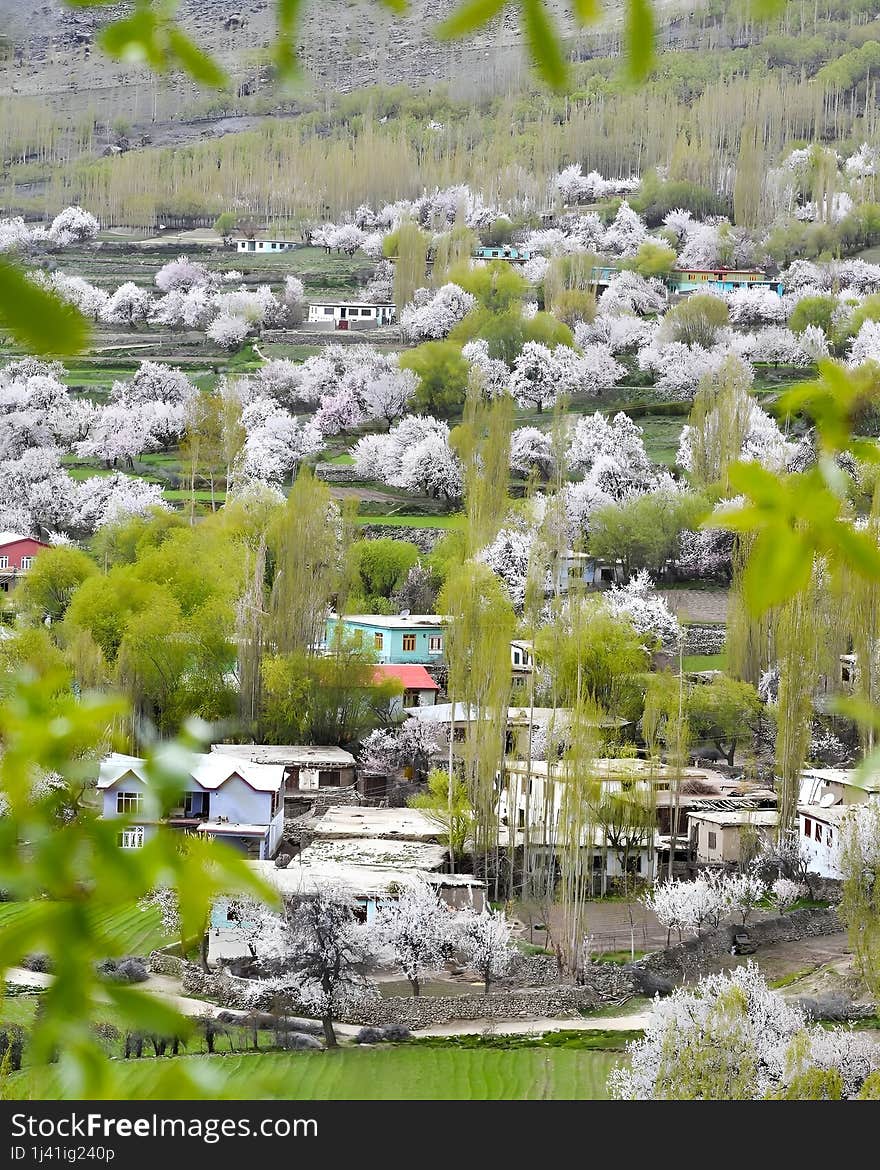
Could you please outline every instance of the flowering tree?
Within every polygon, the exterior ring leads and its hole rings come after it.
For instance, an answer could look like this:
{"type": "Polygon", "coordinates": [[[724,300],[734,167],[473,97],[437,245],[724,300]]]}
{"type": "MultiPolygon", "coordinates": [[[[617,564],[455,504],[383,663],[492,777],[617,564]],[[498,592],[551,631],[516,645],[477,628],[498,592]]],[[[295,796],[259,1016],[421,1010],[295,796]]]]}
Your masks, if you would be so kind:
{"type": "Polygon", "coordinates": [[[185,406],[198,391],[183,371],[178,367],[171,367],[163,363],[148,361],[140,362],[137,372],[126,382],[114,382],[111,388],[110,395],[111,400],[131,406],[147,403],[165,402],[185,406]]]}
{"type": "Polygon", "coordinates": [[[242,317],[220,312],[209,326],[206,334],[209,339],[222,348],[230,351],[240,348],[251,329],[250,323],[242,317]]]}
{"type": "Polygon", "coordinates": [[[21,216],[9,218],[0,218],[0,253],[18,251],[24,249],[29,243],[31,239],[31,232],[24,220],[21,216]]]}
{"type": "Polygon", "coordinates": [[[599,297],[598,306],[601,313],[612,314],[624,312],[645,315],[661,313],[667,306],[667,292],[661,281],[654,278],[647,279],[632,271],[624,271],[612,278],[609,284],[599,297]]]}
{"type": "Polygon", "coordinates": [[[347,1009],[369,997],[372,990],[363,973],[374,961],[374,944],[369,932],[358,923],[356,904],[349,890],[341,885],[329,883],[318,888],[312,896],[303,896],[295,905],[288,919],[288,949],[290,967],[287,973],[269,982],[278,990],[292,992],[303,1007],[315,1011],[322,1021],[327,1047],[338,1046],[333,1022],[347,1009]]]}
{"type": "Polygon", "coordinates": [[[643,220],[630,206],[625,198],[621,203],[614,220],[605,233],[602,242],[603,250],[610,255],[617,255],[623,257],[633,256],[647,236],[647,229],[643,220]]]}
{"type": "Polygon", "coordinates": [[[383,773],[389,773],[405,767],[412,767],[417,771],[424,770],[434,755],[440,750],[441,744],[437,729],[415,717],[409,717],[396,727],[385,729],[376,729],[364,739],[358,761],[365,770],[383,773]]]}
{"type": "Polygon", "coordinates": [[[502,582],[515,608],[520,612],[524,604],[531,552],[534,542],[534,535],[532,531],[511,527],[505,527],[500,530],[492,543],[480,552],[476,558],[489,566],[502,582]]]}
{"type": "Polygon", "coordinates": [[[303,458],[320,450],[324,442],[322,434],[313,421],[304,421],[279,408],[271,399],[259,398],[249,403],[242,411],[241,419],[246,435],[243,455],[242,474],[245,478],[265,480],[271,483],[283,483],[286,478],[292,475],[303,458]]]}
{"type": "Polygon", "coordinates": [[[653,636],[666,646],[677,646],[682,636],[682,631],[677,619],[670,609],[667,602],[655,590],[653,581],[647,571],[643,569],[633,575],[627,584],[622,586],[613,585],[605,595],[607,603],[615,616],[625,616],[640,634],[653,636]]]}
{"type": "Polygon", "coordinates": [[[577,422],[569,444],[567,462],[571,471],[591,478],[598,468],[614,466],[615,476],[605,476],[607,489],[611,487],[612,480],[616,481],[622,494],[635,490],[645,490],[654,485],[654,473],[644,445],[642,429],[621,411],[610,422],[598,411],[591,415],[583,415],[577,422]]]}
{"type": "Polygon", "coordinates": [[[654,913],[660,925],[667,928],[667,947],[669,944],[671,930],[676,929],[680,943],[683,931],[695,924],[691,883],[674,880],[657,884],[641,898],[646,908],[654,913]]]}
{"type": "Polygon", "coordinates": [[[772,900],[781,914],[788,913],[796,903],[806,895],[807,889],[805,885],[789,878],[781,877],[775,879],[770,889],[770,895],[772,900]]]}
{"type": "Polygon", "coordinates": [[[110,323],[123,323],[133,327],[149,318],[152,307],[152,298],[148,290],[140,288],[133,282],[129,281],[119,286],[109,298],[104,308],[102,319],[110,323]]]}
{"type": "Polygon", "coordinates": [[[544,480],[548,479],[554,467],[554,458],[551,434],[534,427],[522,427],[514,430],[511,435],[509,464],[513,472],[526,477],[535,472],[544,480]]]}
{"type": "Polygon", "coordinates": [[[452,912],[444,905],[433,888],[423,879],[412,884],[399,887],[397,899],[379,901],[371,928],[379,945],[387,950],[391,960],[403,973],[410,983],[414,996],[420,995],[420,984],[424,974],[436,969],[448,955],[451,941],[450,920],[452,912]]]}
{"type": "Polygon", "coordinates": [[[100,224],[96,217],[78,206],[69,206],[60,212],[53,220],[47,232],[47,240],[56,247],[63,247],[76,243],[82,243],[95,238],[100,230],[100,224]]]}
{"type": "Polygon", "coordinates": [[[853,1098],[880,1061],[877,1049],[860,1034],[837,1029],[829,1033],[819,1025],[809,1025],[802,1010],[769,989],[759,969],[752,963],[728,973],[707,976],[694,987],[677,988],[668,998],[656,1001],[643,1038],[627,1046],[628,1063],[612,1072],[608,1083],[613,1097],[629,1100],[701,1099],[706,1100],[758,1100],[777,1097],[816,1096],[816,1073],[820,1074],[820,1096],[853,1098]]]}
{"type": "Polygon", "coordinates": [[[109,294],[104,290],[75,275],[70,275],[55,271],[47,281],[48,286],[62,298],[75,306],[84,315],[97,322],[104,315],[109,299],[109,294]]]}
{"type": "Polygon", "coordinates": [[[188,289],[174,289],[161,298],[154,307],[151,319],[156,323],[175,329],[200,330],[206,327],[214,315],[213,295],[207,285],[196,285],[188,289]]]}
{"type": "Polygon", "coordinates": [[[449,333],[476,305],[476,298],[456,284],[448,282],[435,291],[424,289],[417,290],[414,300],[401,311],[400,326],[404,337],[410,340],[433,340],[445,338],[449,333]]]}
{"type": "Polygon", "coordinates": [[[182,255],[162,266],[154,276],[155,283],[161,292],[166,293],[173,291],[179,291],[186,292],[197,286],[207,285],[210,281],[210,274],[204,265],[191,261],[186,255],[182,255]]]}
{"type": "Polygon", "coordinates": [[[503,977],[509,970],[516,952],[513,946],[511,925],[503,911],[486,910],[481,914],[464,910],[457,914],[454,922],[458,945],[468,963],[482,978],[486,993],[492,983],[503,977]]]}
{"type": "Polygon", "coordinates": [[[731,912],[735,912],[741,916],[743,927],[747,924],[748,918],[766,893],[766,887],[763,881],[755,873],[748,872],[729,876],[727,881],[725,892],[727,903],[731,912]]]}
{"type": "Polygon", "coordinates": [[[489,353],[488,343],[481,337],[462,346],[461,354],[479,374],[483,394],[489,398],[495,398],[507,392],[510,379],[510,370],[503,360],[492,358],[489,353]]]}

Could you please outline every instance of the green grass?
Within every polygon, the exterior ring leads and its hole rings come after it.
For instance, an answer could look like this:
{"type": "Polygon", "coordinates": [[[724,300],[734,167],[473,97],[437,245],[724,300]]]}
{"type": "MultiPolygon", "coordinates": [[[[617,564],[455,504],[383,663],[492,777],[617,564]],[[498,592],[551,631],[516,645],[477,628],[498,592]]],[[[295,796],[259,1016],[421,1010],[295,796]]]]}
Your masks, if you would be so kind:
{"type": "Polygon", "coordinates": [[[796,983],[810,975],[818,968],[816,966],[802,970],[789,973],[777,979],[770,981],[769,985],[771,989],[778,990],[796,983]]]}
{"type": "MultiPolygon", "coordinates": [[[[377,1048],[345,1048],[328,1052],[278,1053],[189,1057],[177,1058],[182,1065],[209,1067],[218,1079],[211,1096],[221,1099],[338,1100],[445,1100],[606,1099],[608,1074],[622,1059],[618,1053],[533,1046],[496,1048],[485,1045],[470,1047],[445,1043],[440,1046],[418,1044],[377,1048]]],[[[114,1070],[120,1098],[151,1099],[158,1073],[168,1071],[169,1060],[143,1059],[116,1063],[114,1070]]],[[[58,1099],[60,1079],[55,1068],[10,1075],[4,1087],[8,1098],[58,1099]]]]}
{"type": "Polygon", "coordinates": [[[713,670],[725,670],[727,666],[727,651],[712,655],[683,655],[683,671],[690,672],[713,670]]]}
{"type": "MultiPolygon", "coordinates": [[[[115,939],[119,953],[147,955],[151,950],[170,942],[161,928],[161,916],[156,908],[141,910],[136,905],[117,913],[97,912],[95,918],[95,925],[115,939]]],[[[31,902],[13,903],[0,903],[0,930],[6,925],[19,921],[30,912],[31,902]]]]}
{"type": "Polygon", "coordinates": [[[463,527],[464,519],[462,512],[449,515],[414,515],[410,514],[368,515],[359,515],[354,518],[359,525],[377,525],[393,527],[410,528],[458,529],[463,527]]]}
{"type": "MultiPolygon", "coordinates": [[[[624,964],[633,961],[633,957],[629,949],[597,953],[593,955],[592,958],[594,962],[617,964],[624,964]]],[[[637,960],[643,957],[650,952],[635,950],[634,957],[637,960]]]]}

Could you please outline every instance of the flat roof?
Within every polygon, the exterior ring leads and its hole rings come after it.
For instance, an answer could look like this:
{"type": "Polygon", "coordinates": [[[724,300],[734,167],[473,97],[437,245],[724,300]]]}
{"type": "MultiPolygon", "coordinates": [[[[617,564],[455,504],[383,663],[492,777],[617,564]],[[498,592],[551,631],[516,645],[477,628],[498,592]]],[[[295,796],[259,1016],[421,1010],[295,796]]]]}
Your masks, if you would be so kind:
{"type": "Polygon", "coordinates": [[[778,811],[774,809],[753,810],[687,812],[687,820],[704,821],[724,827],[739,826],[749,824],[761,827],[770,827],[778,824],[779,816],[778,811]]]}
{"type": "Polygon", "coordinates": [[[413,841],[435,842],[442,831],[441,827],[420,810],[406,807],[398,808],[379,808],[349,805],[332,806],[311,826],[316,838],[356,838],[393,839],[413,841]]]}
{"type": "Polygon", "coordinates": [[[436,886],[456,886],[485,888],[485,883],[469,875],[433,874],[418,870],[387,866],[356,865],[327,862],[312,865],[294,858],[287,868],[279,868],[271,861],[251,861],[246,863],[254,873],[283,896],[310,895],[335,884],[346,886],[355,897],[388,897],[394,887],[413,885],[422,880],[436,886]]]}
{"type": "Polygon", "coordinates": [[[312,865],[331,862],[350,865],[388,867],[434,871],[441,870],[448,860],[448,850],[443,846],[422,841],[394,840],[356,837],[352,838],[316,838],[299,855],[300,862],[312,865]]]}
{"type": "Polygon", "coordinates": [[[394,615],[370,614],[348,614],[344,615],[330,614],[327,621],[341,621],[345,623],[349,623],[380,626],[391,629],[404,629],[423,626],[447,626],[451,619],[445,615],[428,614],[394,615]]]}
{"type": "Polygon", "coordinates": [[[334,745],[272,745],[250,744],[213,744],[211,748],[212,753],[249,760],[255,764],[280,765],[305,764],[318,764],[323,763],[344,767],[354,767],[356,762],[354,755],[334,745]]]}

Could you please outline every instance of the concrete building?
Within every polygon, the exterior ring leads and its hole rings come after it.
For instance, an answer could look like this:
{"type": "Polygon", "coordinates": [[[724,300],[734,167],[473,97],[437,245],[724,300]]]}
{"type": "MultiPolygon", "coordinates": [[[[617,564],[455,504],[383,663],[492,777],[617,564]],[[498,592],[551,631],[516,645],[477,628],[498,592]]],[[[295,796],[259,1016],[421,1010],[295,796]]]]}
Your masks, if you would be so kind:
{"type": "Polygon", "coordinates": [[[271,239],[260,240],[252,239],[240,239],[235,241],[237,252],[253,254],[276,254],[294,250],[298,245],[294,241],[271,239]]]}
{"type": "Polygon", "coordinates": [[[395,305],[388,303],[354,302],[332,301],[328,302],[309,302],[307,324],[342,330],[372,328],[392,324],[396,316],[395,305]]]}
{"type": "Polygon", "coordinates": [[[692,851],[698,864],[714,865],[740,864],[742,857],[743,834],[756,835],[761,841],[769,843],[774,836],[778,823],[778,812],[774,809],[745,809],[736,811],[690,811],[686,813],[692,851]]]}
{"type": "Polygon", "coordinates": [[[798,808],[798,833],[802,848],[810,860],[810,869],[822,877],[839,879],[842,875],[842,830],[849,812],[854,808],[867,802],[880,800],[880,772],[864,772],[858,769],[826,768],[809,768],[802,771],[798,808]]]}
{"type": "Polygon", "coordinates": [[[102,798],[102,818],[121,822],[117,842],[122,849],[137,849],[162,829],[195,832],[221,840],[253,858],[268,859],[274,856],[280,842],[284,823],[284,774],[281,766],[256,763],[227,755],[203,754],[193,756],[176,806],[163,808],[151,787],[143,759],[114,753],[101,762],[97,786],[102,798]]]}
{"type": "Polygon", "coordinates": [[[338,627],[376,655],[379,663],[409,664],[416,663],[427,665],[444,661],[445,638],[449,623],[447,616],[430,614],[424,615],[402,613],[398,615],[361,614],[340,616],[333,615],[328,619],[326,637],[329,644],[338,627]]]}
{"type": "Polygon", "coordinates": [[[356,761],[351,753],[332,745],[274,745],[216,744],[212,746],[212,753],[246,759],[256,764],[264,764],[280,767],[284,776],[286,796],[294,796],[303,792],[315,792],[320,789],[347,787],[356,783],[356,761]]]}
{"type": "Polygon", "coordinates": [[[389,705],[390,713],[401,714],[406,709],[435,705],[440,688],[423,666],[418,664],[404,664],[386,663],[375,667],[374,676],[377,682],[385,682],[390,679],[400,682],[403,687],[403,693],[393,697],[389,705]]]}
{"type": "Polygon", "coordinates": [[[49,545],[35,538],[12,532],[0,532],[0,591],[7,593],[11,591],[31,567],[36,556],[49,545]]]}

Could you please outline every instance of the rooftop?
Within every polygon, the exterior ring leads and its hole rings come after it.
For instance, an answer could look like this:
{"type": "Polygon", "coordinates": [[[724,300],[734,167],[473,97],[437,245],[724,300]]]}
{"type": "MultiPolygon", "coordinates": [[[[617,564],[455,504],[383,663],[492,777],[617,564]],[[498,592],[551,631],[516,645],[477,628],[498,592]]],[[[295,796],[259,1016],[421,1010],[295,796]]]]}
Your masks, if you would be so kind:
{"type": "Polygon", "coordinates": [[[211,748],[212,753],[246,760],[258,765],[311,765],[324,764],[341,767],[354,767],[356,761],[352,754],[334,745],[270,745],[248,744],[214,744],[211,748]]]}
{"type": "Polygon", "coordinates": [[[698,812],[688,811],[687,816],[689,820],[703,821],[724,827],[743,825],[753,825],[759,827],[772,827],[778,824],[779,815],[776,809],[744,809],[737,811],[702,811],[698,812]]]}
{"type": "Polygon", "coordinates": [[[440,845],[426,842],[363,837],[353,838],[317,838],[299,854],[299,860],[310,865],[332,863],[364,866],[392,867],[430,871],[442,870],[448,858],[448,850],[440,845]]]}
{"type": "MultiPolygon", "coordinates": [[[[252,788],[258,791],[271,792],[279,790],[283,781],[283,770],[276,765],[257,763],[229,755],[217,755],[208,753],[191,755],[186,777],[205,790],[216,790],[233,777],[239,777],[252,788]]],[[[97,785],[98,789],[108,789],[130,774],[145,783],[149,783],[143,758],[113,753],[100,763],[97,785]]]]}
{"type": "Polygon", "coordinates": [[[338,805],[329,807],[322,817],[314,823],[315,836],[320,839],[347,838],[396,839],[406,841],[435,842],[442,829],[424,813],[417,809],[407,808],[380,808],[338,805]]]}
{"type": "Polygon", "coordinates": [[[287,868],[277,868],[273,861],[254,861],[246,863],[253,872],[283,896],[307,895],[316,893],[329,885],[340,884],[346,886],[355,897],[376,898],[390,895],[394,886],[414,885],[421,879],[438,886],[469,886],[484,888],[483,882],[468,875],[431,874],[417,869],[404,869],[393,866],[356,865],[329,861],[310,864],[306,852],[301,857],[293,859],[287,868]]]}
{"type": "Polygon", "coordinates": [[[38,540],[38,538],[10,531],[0,531],[0,547],[13,543],[30,540],[40,544],[44,544],[44,542],[38,540]]]}
{"type": "Polygon", "coordinates": [[[405,689],[413,689],[439,691],[439,687],[427,671],[424,666],[415,664],[382,664],[374,667],[374,674],[378,683],[390,678],[398,679],[403,685],[405,689]]]}
{"type": "Polygon", "coordinates": [[[391,629],[410,629],[414,627],[430,627],[434,628],[448,625],[450,620],[447,615],[427,614],[392,615],[374,614],[347,614],[343,615],[331,614],[328,620],[375,626],[391,629]]]}

